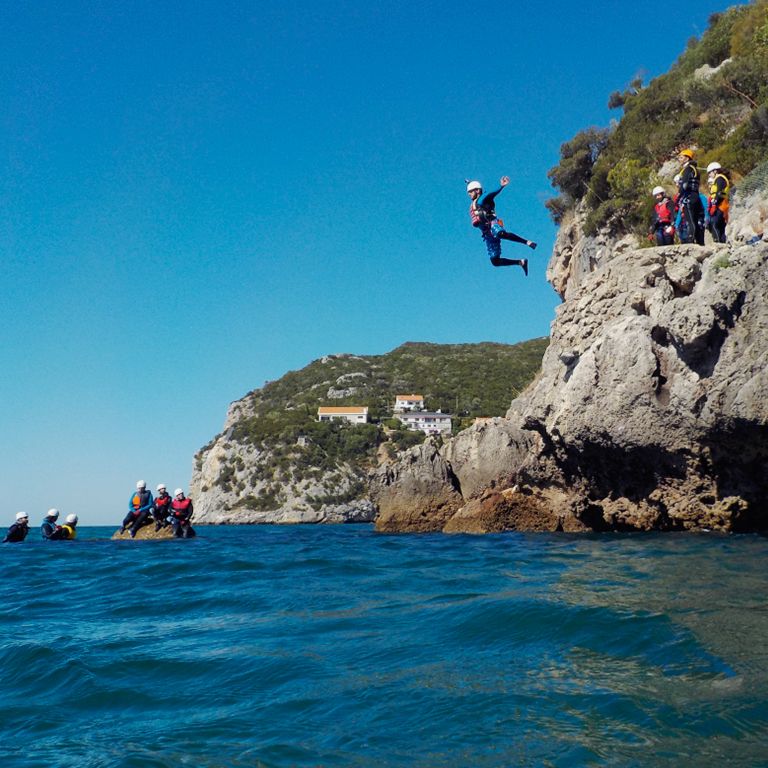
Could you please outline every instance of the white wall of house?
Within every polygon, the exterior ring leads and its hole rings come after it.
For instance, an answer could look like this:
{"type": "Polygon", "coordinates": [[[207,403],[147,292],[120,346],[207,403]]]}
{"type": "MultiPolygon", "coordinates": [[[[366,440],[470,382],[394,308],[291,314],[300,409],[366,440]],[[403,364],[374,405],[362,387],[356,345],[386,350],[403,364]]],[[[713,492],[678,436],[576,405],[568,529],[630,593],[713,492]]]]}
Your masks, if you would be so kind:
{"type": "Polygon", "coordinates": [[[395,405],[393,411],[400,412],[411,410],[424,410],[424,401],[423,397],[419,397],[404,395],[396,396],[395,405]]]}
{"type": "Polygon", "coordinates": [[[336,411],[324,412],[322,407],[318,409],[318,421],[323,422],[338,420],[356,424],[368,423],[368,408],[358,408],[347,411],[336,411]]]}
{"type": "Polygon", "coordinates": [[[443,413],[421,412],[411,412],[407,413],[398,414],[397,417],[408,429],[419,430],[427,434],[437,434],[450,433],[451,429],[451,416],[443,413]]]}

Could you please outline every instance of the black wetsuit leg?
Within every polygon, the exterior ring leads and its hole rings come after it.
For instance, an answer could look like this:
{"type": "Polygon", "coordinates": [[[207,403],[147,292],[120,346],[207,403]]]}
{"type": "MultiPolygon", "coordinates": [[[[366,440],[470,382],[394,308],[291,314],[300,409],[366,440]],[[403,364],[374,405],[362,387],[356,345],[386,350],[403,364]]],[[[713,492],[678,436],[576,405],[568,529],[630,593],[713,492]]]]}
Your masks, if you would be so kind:
{"type": "Polygon", "coordinates": [[[143,510],[135,519],[133,523],[130,528],[130,532],[133,537],[139,528],[143,526],[149,514],[149,510],[143,510]]]}
{"type": "Polygon", "coordinates": [[[522,266],[523,262],[522,260],[514,259],[510,259],[502,257],[494,257],[490,259],[493,266],[496,267],[518,265],[522,266]]]}
{"type": "Polygon", "coordinates": [[[722,211],[718,208],[711,216],[710,221],[710,230],[715,241],[719,243],[723,243],[727,242],[725,233],[726,223],[725,218],[722,211]]]}
{"type": "Polygon", "coordinates": [[[497,234],[499,238],[507,240],[524,244],[528,244],[528,240],[525,239],[514,233],[503,230],[497,234]]]}
{"type": "Polygon", "coordinates": [[[125,517],[122,522],[122,530],[132,525],[135,519],[133,511],[129,511],[125,517]]]}

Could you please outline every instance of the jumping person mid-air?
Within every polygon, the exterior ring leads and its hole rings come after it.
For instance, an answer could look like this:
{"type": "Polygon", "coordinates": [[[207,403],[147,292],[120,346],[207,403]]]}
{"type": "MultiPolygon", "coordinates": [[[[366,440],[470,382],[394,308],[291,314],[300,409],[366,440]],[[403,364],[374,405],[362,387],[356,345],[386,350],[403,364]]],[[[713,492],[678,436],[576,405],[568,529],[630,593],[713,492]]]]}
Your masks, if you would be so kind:
{"type": "Polygon", "coordinates": [[[524,244],[534,250],[538,245],[534,242],[523,238],[504,229],[503,221],[496,216],[495,207],[495,198],[510,181],[509,177],[503,176],[500,181],[500,186],[498,190],[483,195],[482,185],[477,181],[468,181],[467,186],[467,192],[472,201],[470,207],[470,216],[474,227],[479,228],[493,266],[498,267],[503,266],[520,265],[527,277],[528,271],[528,259],[509,259],[501,257],[501,240],[507,240],[524,244]]]}

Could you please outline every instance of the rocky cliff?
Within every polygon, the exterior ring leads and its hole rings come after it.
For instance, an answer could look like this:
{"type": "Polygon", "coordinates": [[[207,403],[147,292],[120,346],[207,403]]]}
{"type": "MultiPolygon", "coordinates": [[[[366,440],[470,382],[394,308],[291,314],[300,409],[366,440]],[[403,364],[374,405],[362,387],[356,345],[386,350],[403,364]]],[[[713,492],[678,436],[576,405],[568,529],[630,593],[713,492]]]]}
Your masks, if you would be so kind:
{"type": "Polygon", "coordinates": [[[444,345],[409,342],[384,355],[366,356],[343,354],[325,356],[254,391],[230,405],[222,432],[196,454],[191,487],[197,521],[208,523],[324,523],[372,521],[377,511],[368,494],[368,478],[371,468],[384,464],[408,446],[424,441],[424,434],[407,431],[400,423],[389,418],[397,392],[422,392],[429,407],[459,410],[458,423],[472,423],[476,415],[503,414],[508,406],[510,391],[524,389],[539,367],[548,340],[538,339],[515,345],[489,343],[444,345]],[[317,422],[317,407],[330,404],[366,405],[375,422],[353,426],[317,422]]]}
{"type": "Polygon", "coordinates": [[[305,450],[301,437],[291,445],[281,446],[279,451],[269,447],[260,447],[238,437],[235,428],[251,415],[252,405],[251,398],[247,397],[230,405],[222,434],[197,455],[189,493],[195,500],[195,522],[217,524],[279,523],[283,524],[369,522],[375,518],[375,507],[369,499],[361,497],[361,473],[348,462],[342,462],[332,469],[324,471],[317,469],[300,477],[293,471],[305,450]]]}
{"type": "Polygon", "coordinates": [[[380,469],[373,484],[380,530],[496,531],[501,530],[762,530],[768,527],[768,245],[763,237],[768,216],[768,192],[759,184],[736,199],[729,231],[732,243],[640,248],[632,237],[613,238],[605,231],[588,238],[583,231],[583,211],[575,210],[562,224],[547,274],[564,303],[558,308],[540,375],[522,396],[513,401],[506,417],[466,430],[442,447],[414,449],[396,465],[380,469]]]}

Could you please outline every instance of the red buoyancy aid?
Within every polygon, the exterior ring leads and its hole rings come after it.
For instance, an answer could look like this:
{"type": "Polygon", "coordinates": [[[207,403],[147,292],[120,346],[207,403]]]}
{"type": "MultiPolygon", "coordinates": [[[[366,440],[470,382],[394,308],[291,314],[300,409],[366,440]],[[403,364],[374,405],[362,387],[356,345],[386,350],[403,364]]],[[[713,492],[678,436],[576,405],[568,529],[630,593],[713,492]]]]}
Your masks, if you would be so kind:
{"type": "Polygon", "coordinates": [[[132,504],[136,512],[141,508],[146,506],[148,502],[149,498],[149,492],[145,490],[141,491],[137,491],[132,498],[132,504]]]}
{"type": "Polygon", "coordinates": [[[471,221],[473,227],[481,227],[485,222],[485,212],[476,203],[476,201],[473,201],[470,206],[469,210],[471,221]]]}
{"type": "Polygon", "coordinates": [[[168,493],[164,496],[159,496],[155,498],[155,508],[164,508],[169,506],[172,502],[172,498],[168,493]]]}
{"type": "Polygon", "coordinates": [[[658,223],[667,225],[673,223],[675,214],[674,211],[674,205],[671,199],[666,196],[661,202],[657,203],[654,207],[656,214],[658,223]]]}
{"type": "Polygon", "coordinates": [[[180,519],[183,519],[187,517],[189,508],[191,504],[191,499],[187,498],[180,500],[174,499],[171,503],[171,508],[173,516],[180,519]]]}

